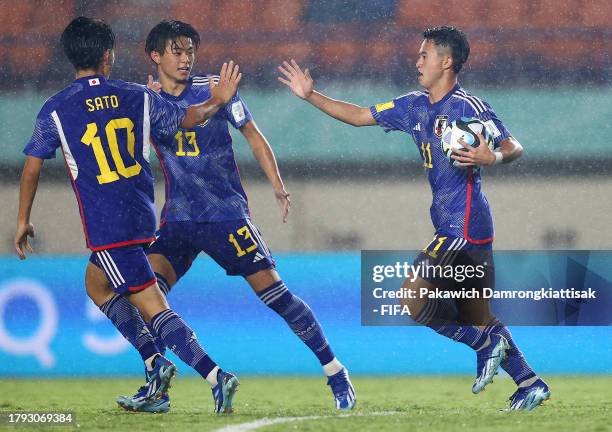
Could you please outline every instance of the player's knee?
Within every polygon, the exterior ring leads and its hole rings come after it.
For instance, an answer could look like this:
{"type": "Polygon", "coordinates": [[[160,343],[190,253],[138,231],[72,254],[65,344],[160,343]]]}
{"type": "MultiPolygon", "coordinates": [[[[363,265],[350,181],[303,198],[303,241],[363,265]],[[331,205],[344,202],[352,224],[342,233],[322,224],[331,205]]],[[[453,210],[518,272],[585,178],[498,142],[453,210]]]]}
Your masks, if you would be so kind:
{"type": "Polygon", "coordinates": [[[130,295],[129,298],[130,302],[136,307],[141,314],[145,322],[149,323],[154,316],[167,309],[169,309],[169,306],[164,295],[160,290],[157,284],[154,284],[141,291],[130,295]]]}
{"type": "Polygon", "coordinates": [[[277,272],[273,268],[269,268],[257,272],[246,277],[247,281],[255,293],[259,295],[265,291],[269,289],[275,284],[282,283],[281,279],[277,272]]]}

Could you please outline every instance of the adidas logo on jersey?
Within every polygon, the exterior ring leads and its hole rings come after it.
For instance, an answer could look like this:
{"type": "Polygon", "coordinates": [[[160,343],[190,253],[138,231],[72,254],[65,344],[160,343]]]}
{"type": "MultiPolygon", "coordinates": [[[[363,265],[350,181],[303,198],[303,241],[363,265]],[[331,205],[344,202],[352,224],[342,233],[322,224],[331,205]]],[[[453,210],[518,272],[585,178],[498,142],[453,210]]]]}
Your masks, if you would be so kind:
{"type": "Polygon", "coordinates": [[[417,123],[416,126],[413,127],[413,130],[416,131],[421,131],[421,124],[419,123],[417,123]]]}
{"type": "Polygon", "coordinates": [[[257,252],[252,262],[255,263],[256,263],[264,259],[264,256],[257,252]]]}

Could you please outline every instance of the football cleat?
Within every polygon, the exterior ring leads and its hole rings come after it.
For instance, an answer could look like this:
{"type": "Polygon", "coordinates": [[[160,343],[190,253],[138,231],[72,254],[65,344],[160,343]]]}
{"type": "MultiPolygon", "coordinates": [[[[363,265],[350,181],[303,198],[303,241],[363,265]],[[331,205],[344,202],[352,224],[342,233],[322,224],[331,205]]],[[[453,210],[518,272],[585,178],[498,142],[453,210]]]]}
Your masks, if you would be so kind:
{"type": "Polygon", "coordinates": [[[233,398],[239,387],[239,382],[236,376],[228,372],[224,372],[220,368],[217,373],[217,384],[212,388],[212,392],[214,403],[214,413],[228,414],[233,412],[232,402],[233,404],[233,398]]]}
{"type": "Polygon", "coordinates": [[[344,367],[342,370],[334,375],[328,377],[327,385],[330,386],[335,400],[336,408],[342,410],[350,410],[355,406],[356,400],[356,394],[353,386],[349,378],[348,370],[344,367]]]}
{"type": "MultiPolygon", "coordinates": [[[[164,392],[159,399],[152,400],[143,404],[133,404],[130,396],[119,396],[116,401],[120,407],[130,411],[157,413],[167,413],[170,409],[170,398],[168,393],[164,392]]],[[[147,382],[151,380],[154,376],[154,370],[150,371],[149,372],[145,366],[145,377],[147,382]]]]}
{"type": "MultiPolygon", "coordinates": [[[[121,396],[117,399],[117,403],[124,409],[132,411],[141,411],[144,406],[161,398],[163,394],[167,393],[172,379],[176,373],[176,366],[164,357],[160,355],[155,358],[155,364],[153,370],[147,373],[149,380],[145,385],[141,387],[134,396],[130,397],[121,396]]],[[[167,407],[169,408],[169,397],[167,407]]],[[[153,411],[156,412],[164,412],[162,411],[153,411]]]]}
{"type": "Polygon", "coordinates": [[[504,359],[506,358],[509,345],[507,341],[502,335],[496,334],[490,334],[490,343],[488,346],[477,351],[477,370],[476,379],[472,387],[472,392],[476,394],[482,391],[488,384],[492,383],[494,377],[504,359]]]}
{"type": "Polygon", "coordinates": [[[534,409],[550,398],[551,393],[546,383],[538,378],[534,383],[526,387],[519,387],[509,399],[509,405],[506,411],[521,410],[529,411],[534,409]]]}
{"type": "Polygon", "coordinates": [[[144,403],[132,403],[132,397],[125,396],[121,396],[117,398],[117,402],[120,407],[128,411],[142,412],[155,413],[167,413],[170,409],[170,399],[168,393],[162,393],[161,397],[144,403]]]}

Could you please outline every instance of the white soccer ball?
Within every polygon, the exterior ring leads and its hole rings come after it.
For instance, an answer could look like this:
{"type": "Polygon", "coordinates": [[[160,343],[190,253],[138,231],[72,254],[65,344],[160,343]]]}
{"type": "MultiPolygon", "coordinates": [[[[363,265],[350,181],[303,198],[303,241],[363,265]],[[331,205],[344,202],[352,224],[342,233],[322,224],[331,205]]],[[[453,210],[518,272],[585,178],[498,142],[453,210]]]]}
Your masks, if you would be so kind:
{"type": "Polygon", "coordinates": [[[442,134],[441,141],[442,150],[444,154],[449,160],[453,161],[453,165],[457,166],[457,161],[451,158],[452,153],[452,149],[465,149],[465,146],[458,141],[462,139],[465,144],[474,147],[478,147],[480,142],[476,134],[479,133],[484,136],[486,145],[493,151],[494,144],[493,135],[485,124],[480,120],[476,118],[469,118],[463,117],[454,121],[446,127],[442,134]]]}

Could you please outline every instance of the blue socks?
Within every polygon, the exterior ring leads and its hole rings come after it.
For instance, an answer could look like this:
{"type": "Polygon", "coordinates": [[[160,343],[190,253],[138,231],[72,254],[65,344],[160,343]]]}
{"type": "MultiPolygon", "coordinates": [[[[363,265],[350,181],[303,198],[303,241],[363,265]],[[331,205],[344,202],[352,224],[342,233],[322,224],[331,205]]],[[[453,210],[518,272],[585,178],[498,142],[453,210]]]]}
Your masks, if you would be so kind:
{"type": "Polygon", "coordinates": [[[467,345],[473,349],[478,350],[483,347],[488,340],[489,333],[481,330],[478,327],[469,325],[460,325],[456,317],[456,312],[451,306],[444,302],[436,299],[428,299],[425,306],[418,315],[413,318],[416,322],[431,328],[439,334],[467,345]]]}
{"type": "Polygon", "coordinates": [[[260,299],[271,309],[281,316],[287,323],[291,329],[310,349],[317,357],[322,365],[326,365],[334,359],[334,355],[324,335],[322,328],[308,305],[298,297],[292,294],[287,288],[282,281],[278,281],[257,294],[260,299]]]}
{"type": "Polygon", "coordinates": [[[98,307],[109,318],[117,329],[139,352],[144,361],[159,352],[158,348],[142,317],[137,309],[130,303],[128,299],[118,294],[105,303],[98,307]]]}
{"type": "Polygon", "coordinates": [[[484,331],[488,334],[493,333],[499,334],[505,337],[510,346],[509,350],[507,352],[507,358],[502,362],[501,366],[512,378],[517,385],[536,376],[535,372],[531,369],[522,353],[515,343],[510,332],[507,327],[496,318],[494,318],[487,326],[484,331]]]}
{"type": "MultiPolygon", "coordinates": [[[[147,326],[156,344],[161,355],[165,355],[166,351],[166,346],[162,340],[153,328],[152,326],[148,325],[147,326]]],[[[171,288],[168,283],[164,276],[158,273],[154,273],[157,279],[157,283],[162,293],[167,297],[168,293],[169,293],[171,288]]]]}
{"type": "Polygon", "coordinates": [[[153,317],[149,325],[156,333],[164,343],[168,347],[183,361],[195,369],[202,377],[206,379],[211,371],[218,365],[210,358],[198,342],[195,334],[191,328],[171,309],[166,309],[153,317]]]}

